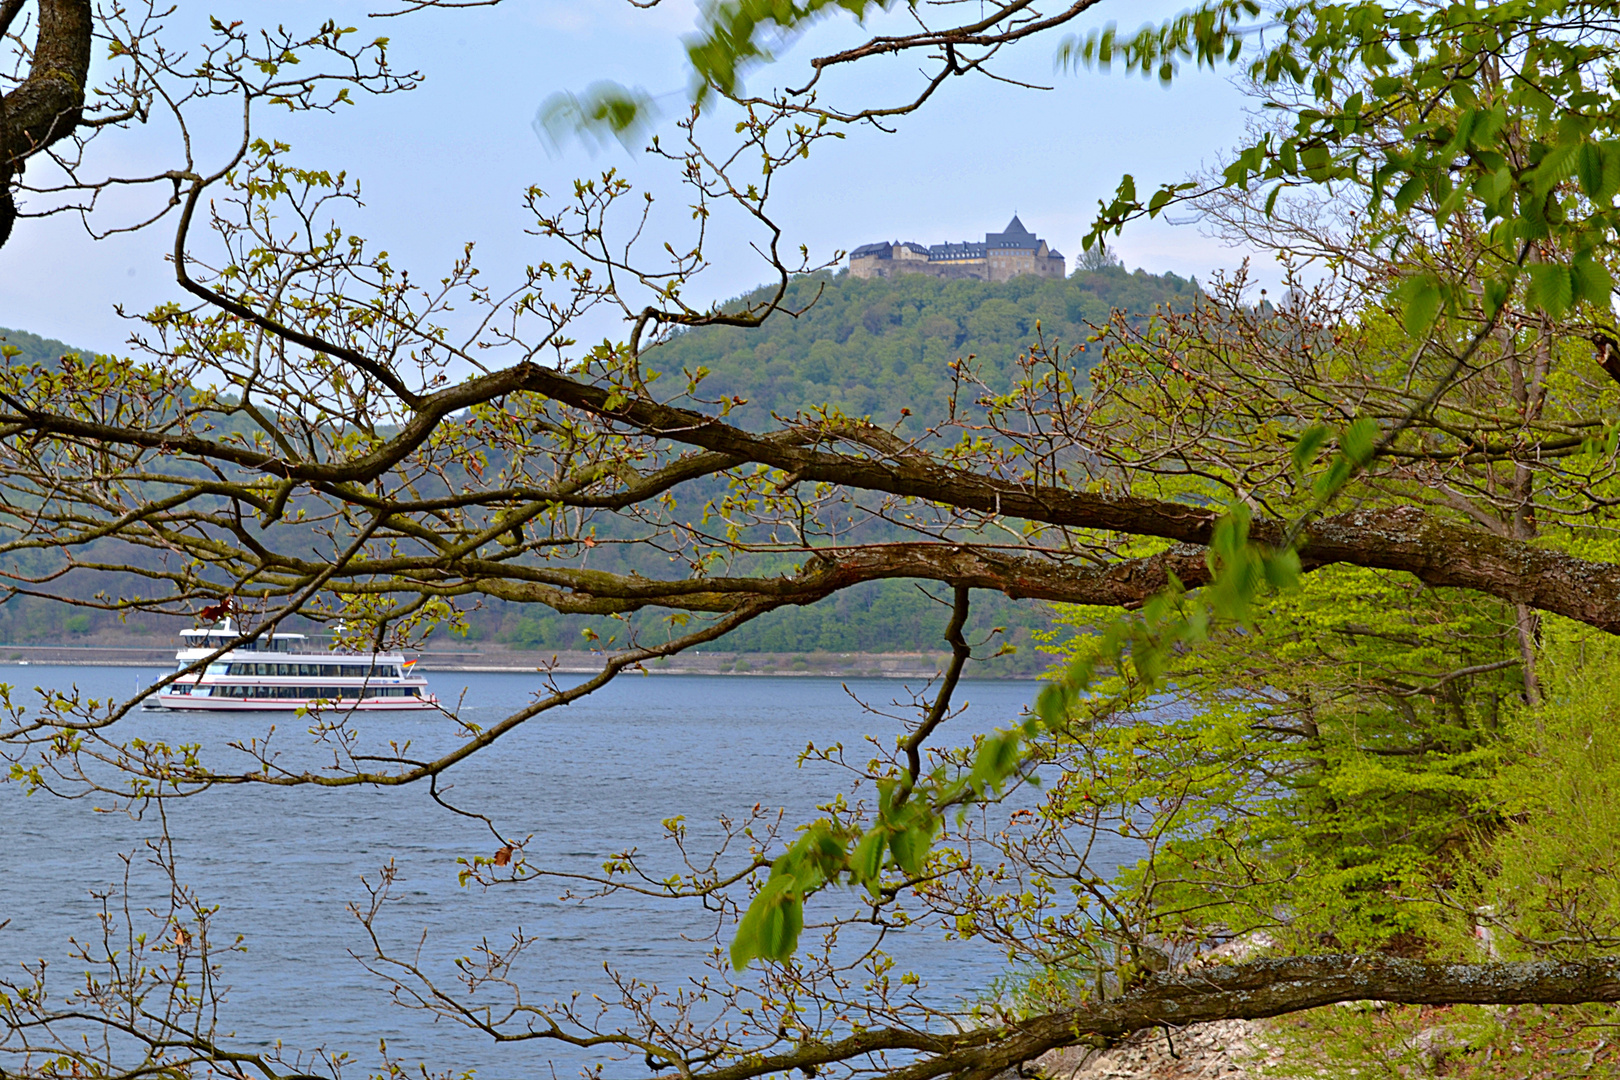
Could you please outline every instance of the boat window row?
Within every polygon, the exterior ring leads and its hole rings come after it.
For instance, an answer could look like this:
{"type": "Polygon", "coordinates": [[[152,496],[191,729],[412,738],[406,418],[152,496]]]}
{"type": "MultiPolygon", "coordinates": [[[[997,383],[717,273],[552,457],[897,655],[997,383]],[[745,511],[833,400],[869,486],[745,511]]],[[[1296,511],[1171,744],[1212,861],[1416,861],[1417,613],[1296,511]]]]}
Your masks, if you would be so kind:
{"type": "Polygon", "coordinates": [[[241,685],[219,685],[196,688],[185,685],[174,685],[170,691],[176,694],[246,699],[298,699],[351,700],[390,697],[420,697],[420,687],[316,687],[241,685]]]}
{"type": "Polygon", "coordinates": [[[238,676],[352,678],[398,678],[401,674],[399,666],[390,664],[373,665],[363,664],[235,662],[227,664],[209,665],[208,673],[238,676]]]}
{"type": "MultiPolygon", "coordinates": [[[[261,652],[294,653],[300,651],[303,635],[297,635],[290,639],[277,637],[273,640],[260,639],[240,645],[236,650],[242,652],[261,652]]],[[[194,647],[216,648],[239,636],[235,630],[204,633],[182,632],[182,640],[194,647]]]]}

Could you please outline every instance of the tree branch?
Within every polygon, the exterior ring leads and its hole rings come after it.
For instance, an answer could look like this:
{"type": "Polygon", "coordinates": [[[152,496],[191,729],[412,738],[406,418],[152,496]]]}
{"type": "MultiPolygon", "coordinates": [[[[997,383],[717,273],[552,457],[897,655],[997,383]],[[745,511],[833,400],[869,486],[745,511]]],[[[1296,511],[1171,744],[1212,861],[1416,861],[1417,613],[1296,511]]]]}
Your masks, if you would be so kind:
{"type": "Polygon", "coordinates": [[[887,1073],[890,1080],[924,1080],[947,1075],[964,1080],[981,1080],[1059,1047],[1083,1043],[1088,1035],[1112,1041],[1139,1030],[1167,1024],[1177,1026],[1226,1019],[1262,1019],[1346,1001],[1373,1000],[1426,1005],[1475,1004],[1572,1004],[1620,1001],[1620,959],[1478,964],[1441,964],[1367,955],[1329,955],[1266,959],[1153,979],[1117,998],[947,1036],[894,1028],[867,1031],[830,1043],[806,1043],[793,1052],[757,1058],[696,1075],[706,1080],[740,1080],[835,1062],[890,1050],[914,1050],[930,1056],[887,1073]]]}
{"type": "MultiPolygon", "coordinates": [[[[570,405],[624,422],[651,434],[782,469],[805,481],[822,481],[947,504],[954,507],[1051,524],[1163,538],[1187,544],[1208,545],[1221,514],[1217,509],[1131,496],[1116,496],[1000,480],[944,465],[918,455],[886,460],[771,442],[705,415],[643,400],[615,404],[603,388],[582,384],[550,369],[534,367],[524,379],[529,388],[570,405]]],[[[1317,520],[1298,532],[1303,568],[1313,569],[1337,563],[1408,572],[1430,585],[1467,588],[1563,615],[1610,632],[1620,632],[1620,565],[1588,560],[1445,522],[1415,506],[1358,510],[1317,520]]],[[[1249,536],[1263,543],[1280,544],[1289,531],[1286,521],[1256,517],[1249,536]]]]}

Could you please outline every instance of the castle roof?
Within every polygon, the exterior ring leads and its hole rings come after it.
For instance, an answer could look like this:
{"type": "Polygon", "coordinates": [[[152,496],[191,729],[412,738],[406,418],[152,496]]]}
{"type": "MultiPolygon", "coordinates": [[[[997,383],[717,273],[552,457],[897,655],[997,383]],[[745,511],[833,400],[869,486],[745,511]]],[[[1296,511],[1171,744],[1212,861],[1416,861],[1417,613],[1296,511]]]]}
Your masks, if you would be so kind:
{"type": "MultiPolygon", "coordinates": [[[[1015,214],[1003,231],[987,233],[983,242],[971,242],[936,244],[928,247],[912,242],[893,241],[862,245],[849,253],[849,258],[873,257],[881,259],[892,258],[895,249],[904,248],[916,254],[926,254],[929,261],[985,260],[990,251],[1017,251],[1038,252],[1042,243],[1039,237],[1029,231],[1015,214]]],[[[1053,249],[1047,253],[1053,258],[1062,259],[1062,255],[1053,249]]]]}
{"type": "Polygon", "coordinates": [[[982,259],[986,257],[986,246],[982,243],[966,242],[964,243],[950,243],[933,245],[927,250],[930,261],[971,259],[982,259]]]}
{"type": "Polygon", "coordinates": [[[854,258],[870,256],[880,256],[888,253],[892,246],[890,242],[868,243],[849,252],[849,257],[854,258]]]}
{"type": "Polygon", "coordinates": [[[1001,250],[1038,250],[1040,241],[1034,234],[1030,233],[1015,214],[1004,231],[1000,233],[987,233],[985,240],[987,248],[1001,250]]]}
{"type": "Polygon", "coordinates": [[[849,258],[873,257],[882,258],[891,258],[893,251],[904,248],[909,250],[918,255],[926,255],[930,252],[927,247],[912,241],[896,241],[865,244],[849,252],[849,258]]]}

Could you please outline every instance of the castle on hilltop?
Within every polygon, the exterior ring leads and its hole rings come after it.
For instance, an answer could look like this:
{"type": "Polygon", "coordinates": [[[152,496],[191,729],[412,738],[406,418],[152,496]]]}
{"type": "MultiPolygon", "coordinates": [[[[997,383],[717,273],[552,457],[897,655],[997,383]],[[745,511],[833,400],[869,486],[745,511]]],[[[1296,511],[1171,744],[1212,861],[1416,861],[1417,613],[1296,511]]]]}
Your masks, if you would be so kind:
{"type": "Polygon", "coordinates": [[[1028,230],[1015,215],[1004,231],[997,233],[987,233],[983,242],[945,243],[928,247],[912,242],[893,241],[862,245],[849,253],[849,271],[855,278],[889,277],[904,273],[919,273],[947,279],[970,279],[1000,282],[1025,274],[1062,279],[1065,275],[1065,258],[1028,230]]]}

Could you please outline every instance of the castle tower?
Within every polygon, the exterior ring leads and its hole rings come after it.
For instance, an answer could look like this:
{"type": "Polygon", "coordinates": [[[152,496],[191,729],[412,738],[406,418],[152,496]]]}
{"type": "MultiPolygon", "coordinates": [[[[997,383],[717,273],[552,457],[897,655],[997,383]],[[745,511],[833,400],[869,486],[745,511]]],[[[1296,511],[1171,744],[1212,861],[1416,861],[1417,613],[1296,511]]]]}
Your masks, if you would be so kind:
{"type": "Polygon", "coordinates": [[[1049,249],[1047,243],[1029,231],[1016,214],[1001,233],[986,233],[985,248],[989,281],[1006,281],[1021,275],[1030,274],[1045,277],[1064,277],[1064,258],[1049,249]]]}

